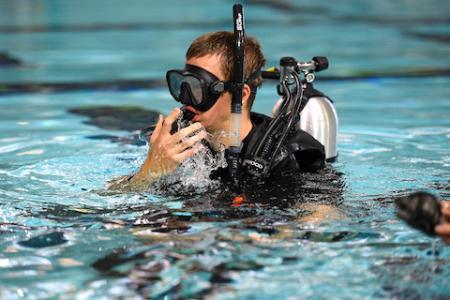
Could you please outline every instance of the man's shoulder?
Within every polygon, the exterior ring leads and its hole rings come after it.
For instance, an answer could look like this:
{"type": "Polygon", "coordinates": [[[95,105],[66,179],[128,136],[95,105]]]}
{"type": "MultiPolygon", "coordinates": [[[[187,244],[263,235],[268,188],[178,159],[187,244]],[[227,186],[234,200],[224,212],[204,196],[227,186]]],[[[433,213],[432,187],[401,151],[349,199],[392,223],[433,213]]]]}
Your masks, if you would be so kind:
{"type": "MultiPolygon", "coordinates": [[[[284,155],[280,152],[278,159],[275,159],[275,165],[282,165],[284,170],[289,165],[289,170],[293,167],[306,168],[320,168],[324,165],[325,159],[325,153],[324,146],[309,133],[297,127],[296,131],[291,131],[283,143],[284,155]]],[[[247,153],[252,153],[252,149],[259,143],[265,134],[272,119],[271,117],[260,113],[255,113],[251,112],[251,118],[252,122],[255,127],[245,149],[247,153]]]]}
{"type": "MultiPolygon", "coordinates": [[[[310,149],[315,148],[321,150],[325,147],[318,141],[309,133],[301,129],[297,126],[296,131],[291,131],[285,141],[285,144],[296,144],[301,149],[306,149],[306,148],[310,149]]],[[[264,114],[259,113],[251,112],[251,118],[252,124],[256,127],[254,134],[258,135],[258,133],[264,133],[273,118],[264,114]]],[[[291,150],[296,150],[295,148],[291,150]]]]}
{"type": "Polygon", "coordinates": [[[253,125],[262,125],[265,123],[267,123],[268,124],[273,118],[264,114],[255,112],[251,112],[250,114],[250,118],[253,125]]]}
{"type": "Polygon", "coordinates": [[[300,169],[318,169],[322,168],[325,164],[325,149],[323,145],[311,135],[305,131],[299,129],[292,135],[287,138],[284,144],[287,148],[288,152],[292,154],[296,161],[300,169]]]}

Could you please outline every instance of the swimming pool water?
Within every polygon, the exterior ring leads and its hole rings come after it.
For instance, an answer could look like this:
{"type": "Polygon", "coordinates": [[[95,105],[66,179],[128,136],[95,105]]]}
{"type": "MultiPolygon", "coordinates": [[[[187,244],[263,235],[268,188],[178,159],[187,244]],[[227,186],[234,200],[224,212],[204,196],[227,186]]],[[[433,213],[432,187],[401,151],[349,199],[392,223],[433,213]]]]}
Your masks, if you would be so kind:
{"type": "MultiPolygon", "coordinates": [[[[399,1],[395,3],[380,1],[341,1],[334,6],[325,1],[288,1],[276,6],[247,1],[247,31],[260,39],[271,66],[283,55],[294,55],[305,60],[315,55],[324,55],[330,58],[330,70],[317,74],[316,87],[333,99],[340,118],[339,141],[339,161],[332,166],[343,175],[345,187],[339,209],[346,217],[313,225],[296,221],[300,211],[294,207],[231,206],[209,194],[178,197],[131,193],[108,195],[99,193],[107,180],[137,170],[147,148],[86,137],[103,135],[130,136],[130,132],[104,129],[84,123],[88,118],[67,112],[74,107],[135,105],[167,114],[175,104],[164,87],[123,91],[82,88],[60,93],[26,93],[18,91],[0,95],[0,299],[30,298],[89,299],[119,297],[185,298],[332,299],[447,299],[450,294],[449,248],[397,221],[392,198],[421,188],[449,200],[450,79],[448,75],[438,76],[391,78],[387,76],[349,80],[320,80],[321,76],[356,76],[366,72],[399,72],[410,75],[412,70],[449,69],[448,52],[449,14],[444,1],[399,1]],[[416,33],[425,33],[428,38],[418,37],[416,33]]],[[[206,31],[229,29],[230,1],[171,1],[137,1],[132,5],[117,1],[88,1],[66,2],[40,1],[6,1],[0,3],[0,52],[8,52],[24,61],[24,66],[0,68],[0,92],[13,84],[85,82],[132,79],[161,79],[168,68],[182,66],[185,49],[191,40],[206,31]]],[[[255,106],[256,111],[269,113],[276,99],[275,86],[267,82],[259,93],[255,106]]]]}

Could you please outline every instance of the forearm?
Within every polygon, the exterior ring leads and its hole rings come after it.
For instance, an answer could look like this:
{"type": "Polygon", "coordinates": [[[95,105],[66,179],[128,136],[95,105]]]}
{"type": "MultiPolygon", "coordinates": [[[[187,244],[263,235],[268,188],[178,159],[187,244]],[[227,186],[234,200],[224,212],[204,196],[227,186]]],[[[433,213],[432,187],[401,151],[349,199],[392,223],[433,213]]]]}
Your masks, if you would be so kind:
{"type": "Polygon", "coordinates": [[[156,181],[161,176],[151,171],[151,167],[147,160],[142,166],[140,170],[135,174],[128,176],[122,176],[113,180],[108,183],[107,188],[109,190],[121,191],[126,192],[143,192],[148,191],[150,185],[156,181]]]}
{"type": "Polygon", "coordinates": [[[330,205],[319,204],[309,203],[304,203],[300,205],[299,204],[299,208],[312,212],[305,216],[301,216],[297,221],[304,223],[311,223],[315,224],[320,223],[326,221],[334,221],[341,220],[345,218],[345,216],[341,210],[337,207],[330,205]]]}

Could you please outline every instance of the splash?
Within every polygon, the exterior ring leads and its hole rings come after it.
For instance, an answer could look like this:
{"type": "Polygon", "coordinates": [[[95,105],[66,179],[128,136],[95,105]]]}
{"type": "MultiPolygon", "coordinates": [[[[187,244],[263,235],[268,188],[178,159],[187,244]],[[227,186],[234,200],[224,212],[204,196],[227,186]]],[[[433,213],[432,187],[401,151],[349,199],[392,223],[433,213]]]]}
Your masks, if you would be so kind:
{"type": "MultiPolygon", "coordinates": [[[[184,161],[173,173],[161,178],[150,187],[150,192],[157,194],[191,195],[201,193],[205,193],[220,186],[220,182],[210,178],[211,173],[216,170],[227,167],[225,156],[225,145],[218,144],[218,150],[213,150],[210,146],[213,136],[208,133],[208,140],[202,142],[203,146],[202,149],[193,156],[184,161]]],[[[215,134],[213,138],[217,139],[217,134],[215,134]]],[[[222,135],[225,133],[221,133],[218,135],[222,135]]]]}

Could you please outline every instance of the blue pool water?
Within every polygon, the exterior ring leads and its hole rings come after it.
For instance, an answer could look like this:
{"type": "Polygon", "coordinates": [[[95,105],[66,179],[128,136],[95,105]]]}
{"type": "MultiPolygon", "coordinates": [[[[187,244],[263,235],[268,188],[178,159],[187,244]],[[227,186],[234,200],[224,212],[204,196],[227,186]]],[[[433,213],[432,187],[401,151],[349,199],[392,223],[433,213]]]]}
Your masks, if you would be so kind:
{"type": "MultiPolygon", "coordinates": [[[[275,64],[282,55],[292,55],[305,60],[315,55],[326,55],[330,61],[330,70],[317,74],[316,87],[333,99],[340,118],[339,139],[339,161],[332,166],[341,174],[345,185],[339,210],[345,217],[316,224],[298,222],[297,218],[301,213],[295,206],[281,208],[246,205],[233,207],[209,194],[178,197],[151,194],[104,194],[100,192],[107,180],[136,170],[144,158],[146,147],[86,137],[104,135],[130,137],[129,131],[101,128],[87,124],[87,117],[69,113],[70,109],[87,106],[137,106],[167,114],[175,104],[164,87],[155,83],[155,88],[99,89],[95,82],[137,80],[159,81],[169,68],[182,66],[185,49],[192,39],[206,31],[230,29],[231,1],[226,1],[122,1],[6,1],[0,2],[0,51],[24,61],[20,66],[0,67],[0,299],[30,298],[90,299],[120,297],[250,299],[448,299],[450,295],[450,250],[439,240],[434,240],[406,226],[395,217],[393,197],[419,189],[429,191],[444,199],[449,199],[450,157],[450,97],[449,56],[450,14],[445,1],[342,1],[331,5],[329,1],[246,1],[247,33],[259,37],[270,66],[275,64]],[[57,83],[73,84],[63,92],[52,92],[52,87],[57,83]],[[30,84],[38,88],[29,93],[30,84]]],[[[256,111],[269,113],[276,99],[275,86],[267,82],[259,93],[255,106],[256,111]]],[[[297,195],[307,201],[309,195],[297,195]]]]}

